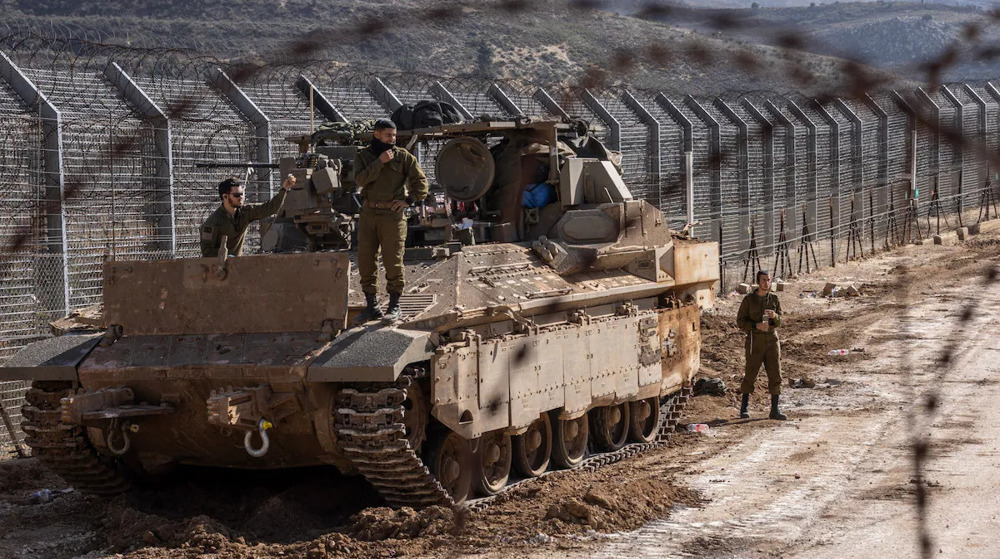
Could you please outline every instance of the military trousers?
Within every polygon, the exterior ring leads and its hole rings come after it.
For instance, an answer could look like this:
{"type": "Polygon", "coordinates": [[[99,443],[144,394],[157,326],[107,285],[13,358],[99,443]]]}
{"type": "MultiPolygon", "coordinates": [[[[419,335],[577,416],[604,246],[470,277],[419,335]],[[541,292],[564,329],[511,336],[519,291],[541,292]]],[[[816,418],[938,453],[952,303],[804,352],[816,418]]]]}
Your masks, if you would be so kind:
{"type": "Polygon", "coordinates": [[[740,389],[740,393],[747,394],[753,393],[755,383],[762,364],[766,371],[768,379],[768,390],[771,395],[781,395],[782,383],[780,364],[780,343],[776,335],[759,334],[755,332],[746,336],[745,349],[746,362],[745,373],[740,389]]]}
{"type": "Polygon", "coordinates": [[[388,293],[402,293],[405,284],[403,260],[405,242],[407,231],[406,221],[401,213],[386,209],[376,209],[365,207],[361,212],[358,227],[358,266],[363,292],[373,294],[378,292],[378,258],[380,251],[385,271],[386,285],[388,293]]]}

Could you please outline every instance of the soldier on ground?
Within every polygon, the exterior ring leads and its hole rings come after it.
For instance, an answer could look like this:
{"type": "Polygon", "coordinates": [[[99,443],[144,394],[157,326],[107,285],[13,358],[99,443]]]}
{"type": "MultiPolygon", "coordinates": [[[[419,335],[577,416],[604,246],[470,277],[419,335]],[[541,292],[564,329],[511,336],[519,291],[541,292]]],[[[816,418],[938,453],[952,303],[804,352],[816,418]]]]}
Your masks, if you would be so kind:
{"type": "Polygon", "coordinates": [[[746,359],[745,375],[741,385],[742,401],[740,411],[740,418],[749,418],[749,399],[762,363],[768,376],[768,389],[771,395],[771,419],[786,420],[787,416],[779,411],[779,401],[782,385],[780,366],[780,345],[776,329],[782,325],[782,313],[778,296],[770,291],[771,283],[767,270],[759,270],[756,275],[757,290],[746,295],[742,302],[737,315],[737,325],[746,335],[745,347],[746,359]]]}
{"type": "Polygon", "coordinates": [[[296,179],[290,175],[283,180],[281,190],[265,204],[250,205],[244,204],[245,191],[242,182],[233,176],[219,183],[218,188],[222,204],[203,224],[200,230],[201,251],[203,257],[213,257],[218,255],[222,236],[227,237],[227,248],[229,256],[241,256],[247,230],[251,222],[256,221],[277,213],[285,199],[286,192],[294,186],[296,179]]]}
{"type": "Polygon", "coordinates": [[[357,324],[384,317],[386,321],[399,320],[401,313],[399,302],[405,283],[404,276],[403,257],[407,226],[403,210],[415,202],[422,201],[428,194],[428,182],[416,158],[405,149],[396,146],[396,126],[390,119],[380,119],[375,122],[373,140],[368,148],[358,151],[354,163],[355,182],[361,188],[362,206],[358,228],[358,266],[367,307],[355,320],[357,324]],[[380,249],[385,270],[387,288],[390,298],[385,315],[377,305],[378,279],[377,259],[380,249]]]}

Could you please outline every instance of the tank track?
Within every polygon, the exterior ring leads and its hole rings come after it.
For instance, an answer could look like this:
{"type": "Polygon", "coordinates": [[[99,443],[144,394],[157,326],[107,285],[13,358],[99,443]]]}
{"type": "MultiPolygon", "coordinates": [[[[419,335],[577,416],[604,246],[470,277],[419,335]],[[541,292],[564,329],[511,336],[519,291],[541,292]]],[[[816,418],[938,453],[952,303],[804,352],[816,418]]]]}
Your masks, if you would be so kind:
{"type": "MultiPolygon", "coordinates": [[[[453,506],[454,502],[406,440],[403,417],[407,388],[413,379],[402,377],[395,385],[364,385],[342,389],[338,395],[335,427],[338,443],[342,451],[366,479],[371,483],[390,506],[420,508],[435,505],[453,506]]],[[[661,404],[660,422],[655,441],[630,444],[617,451],[599,454],[584,460],[577,468],[592,472],[602,467],[667,444],[679,421],[688,400],[693,391],[691,387],[685,387],[661,404]]],[[[531,478],[508,485],[498,495],[467,501],[463,506],[471,510],[484,510],[499,496],[513,488],[539,479],[531,478]]]]}
{"type": "MultiPolygon", "coordinates": [[[[667,445],[671,434],[675,431],[687,402],[693,393],[693,386],[683,388],[660,405],[660,422],[655,440],[648,443],[631,443],[616,451],[599,454],[586,459],[573,469],[582,469],[592,473],[603,467],[633,456],[667,445]]],[[[474,499],[466,502],[464,506],[473,511],[479,512],[487,509],[497,497],[514,488],[537,480],[560,470],[550,470],[538,477],[526,479],[508,485],[497,495],[474,499]]]]}
{"type": "Polygon", "coordinates": [[[34,382],[26,394],[26,403],[22,409],[22,429],[26,434],[25,442],[32,450],[32,454],[74,488],[85,493],[106,497],[118,495],[129,489],[130,482],[127,476],[115,466],[105,461],[86,437],[85,427],[64,424],[61,419],[61,399],[71,394],[72,388],[69,383],[55,382],[34,382]]]}
{"type": "Polygon", "coordinates": [[[401,377],[399,382],[392,385],[365,385],[341,389],[337,401],[337,412],[335,416],[335,428],[338,444],[344,454],[367,480],[374,486],[390,506],[420,508],[435,505],[453,506],[454,502],[406,440],[403,418],[407,388],[412,380],[408,377],[401,377]]]}

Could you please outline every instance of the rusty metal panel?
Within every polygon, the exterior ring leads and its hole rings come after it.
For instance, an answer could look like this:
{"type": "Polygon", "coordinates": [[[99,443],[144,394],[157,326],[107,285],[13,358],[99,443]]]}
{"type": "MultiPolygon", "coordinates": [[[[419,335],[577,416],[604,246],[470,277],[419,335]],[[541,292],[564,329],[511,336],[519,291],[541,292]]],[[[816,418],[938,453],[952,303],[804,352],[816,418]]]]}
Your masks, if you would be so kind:
{"type": "Polygon", "coordinates": [[[713,282],[719,280],[719,247],[718,243],[702,242],[674,242],[674,278],[677,286],[706,282],[713,282]]]}
{"type": "Polygon", "coordinates": [[[662,342],[661,371],[663,388],[661,392],[670,392],[690,384],[699,367],[700,345],[700,319],[697,305],[686,305],[685,307],[660,312],[658,330],[662,342]]]}
{"type": "Polygon", "coordinates": [[[105,263],[104,272],[105,324],[120,324],[127,334],[197,334],[320,331],[324,321],[331,320],[339,329],[346,326],[350,260],[345,253],[309,253],[305,254],[262,255],[231,258],[226,261],[226,273],[217,278],[217,260],[213,258],[147,261],[118,261],[105,263]]]}
{"type": "Polygon", "coordinates": [[[0,381],[25,380],[77,380],[77,366],[100,341],[102,334],[75,334],[46,339],[32,344],[22,349],[0,367],[0,381]]]}
{"type": "MultiPolygon", "coordinates": [[[[587,325],[574,330],[565,330],[559,331],[558,340],[562,348],[564,366],[562,372],[564,388],[564,406],[567,412],[572,413],[584,410],[588,408],[592,399],[592,358],[591,354],[594,336],[597,330],[597,326],[587,325]]],[[[558,374],[558,371],[547,371],[547,374],[558,374]]]]}

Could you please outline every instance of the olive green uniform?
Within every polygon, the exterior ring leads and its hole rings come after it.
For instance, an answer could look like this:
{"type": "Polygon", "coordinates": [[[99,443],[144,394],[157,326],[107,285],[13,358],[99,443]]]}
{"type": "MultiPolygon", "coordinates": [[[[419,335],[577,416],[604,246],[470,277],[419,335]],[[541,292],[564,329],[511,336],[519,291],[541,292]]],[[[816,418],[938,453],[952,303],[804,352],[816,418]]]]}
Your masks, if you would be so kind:
{"type": "Polygon", "coordinates": [[[755,290],[744,298],[737,315],[737,325],[746,335],[745,347],[746,361],[745,373],[740,390],[743,394],[751,394],[762,363],[768,375],[768,389],[771,395],[780,395],[782,386],[780,363],[780,342],[775,328],[780,327],[782,323],[782,313],[779,299],[775,294],[770,292],[761,297],[755,290]],[[770,322],[771,328],[766,333],[755,328],[757,324],[766,321],[770,322]],[[765,319],[764,312],[767,308],[776,312],[773,319],[765,319]]]}
{"type": "Polygon", "coordinates": [[[409,199],[421,202],[428,194],[428,184],[424,173],[415,157],[403,148],[393,147],[394,157],[387,163],[382,163],[378,154],[367,148],[358,152],[354,162],[355,181],[362,190],[362,207],[358,228],[358,265],[363,292],[370,294],[377,294],[377,258],[381,248],[388,293],[401,293],[405,284],[403,261],[404,246],[407,232],[406,221],[402,213],[390,209],[392,201],[409,199]]]}
{"type": "Polygon", "coordinates": [[[278,193],[267,202],[263,204],[253,205],[245,205],[237,209],[234,215],[230,216],[225,207],[221,206],[209,216],[200,229],[201,252],[203,257],[212,257],[217,256],[221,243],[221,236],[227,236],[228,255],[241,256],[247,230],[251,222],[265,218],[277,212],[285,198],[286,192],[285,188],[280,188],[278,193]]]}

